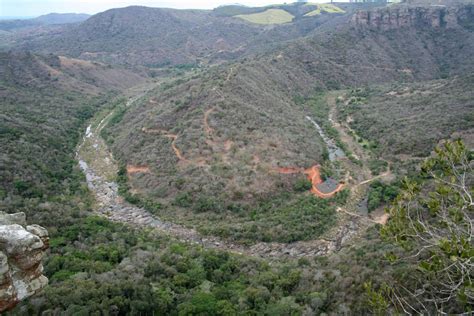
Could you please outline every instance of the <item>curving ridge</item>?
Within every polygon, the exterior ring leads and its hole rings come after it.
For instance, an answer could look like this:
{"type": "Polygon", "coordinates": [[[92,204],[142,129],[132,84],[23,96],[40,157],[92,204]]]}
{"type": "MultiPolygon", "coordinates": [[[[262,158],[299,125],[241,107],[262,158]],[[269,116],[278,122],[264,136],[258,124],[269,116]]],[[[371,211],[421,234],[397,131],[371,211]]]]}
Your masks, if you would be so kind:
{"type": "MultiPolygon", "coordinates": [[[[104,160],[115,169],[113,158],[104,142],[99,135],[111,115],[107,115],[94,129],[91,125],[86,129],[86,134],[77,152],[77,157],[80,166],[85,174],[89,189],[95,194],[98,204],[95,210],[98,215],[103,216],[113,221],[127,224],[136,227],[154,229],[183,241],[202,245],[203,247],[223,250],[246,255],[272,258],[285,257],[298,257],[326,255],[341,248],[343,244],[356,235],[371,223],[363,218],[356,218],[335,227],[329,234],[331,238],[308,241],[302,241],[289,244],[273,242],[271,243],[261,242],[251,246],[246,246],[212,236],[203,236],[194,229],[161,220],[153,216],[146,210],[127,203],[118,193],[118,185],[113,181],[108,180],[103,171],[95,167],[94,161],[104,160]],[[88,149],[94,149],[89,151],[89,155],[92,151],[94,156],[86,158],[88,149]]],[[[163,130],[153,130],[158,135],[168,135],[163,130]]],[[[319,172],[312,175],[314,180],[318,179],[319,172]]]]}

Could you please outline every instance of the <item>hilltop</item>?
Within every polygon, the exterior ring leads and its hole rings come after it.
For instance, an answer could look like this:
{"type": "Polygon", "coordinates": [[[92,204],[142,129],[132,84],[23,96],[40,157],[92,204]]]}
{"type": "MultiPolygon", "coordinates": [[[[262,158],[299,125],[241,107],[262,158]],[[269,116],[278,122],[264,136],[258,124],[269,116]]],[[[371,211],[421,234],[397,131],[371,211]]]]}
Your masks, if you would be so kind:
{"type": "MultiPolygon", "coordinates": [[[[238,17],[221,14],[222,8],[213,11],[199,10],[178,10],[135,6],[109,10],[95,15],[79,25],[44,34],[40,37],[15,38],[16,46],[44,53],[51,52],[76,58],[100,61],[114,64],[139,65],[150,67],[162,67],[170,65],[194,65],[210,63],[237,58],[252,50],[266,50],[277,43],[304,36],[323,24],[343,14],[342,10],[329,14],[319,14],[297,19],[291,23],[269,26],[252,23],[238,17]]],[[[288,5],[284,8],[293,8],[288,5]]]]}
{"type": "Polygon", "coordinates": [[[91,16],[87,14],[67,13],[51,13],[34,18],[26,19],[4,20],[0,21],[0,30],[5,31],[19,31],[34,28],[38,28],[44,26],[51,26],[61,24],[65,24],[78,23],[84,21],[91,16]]]}

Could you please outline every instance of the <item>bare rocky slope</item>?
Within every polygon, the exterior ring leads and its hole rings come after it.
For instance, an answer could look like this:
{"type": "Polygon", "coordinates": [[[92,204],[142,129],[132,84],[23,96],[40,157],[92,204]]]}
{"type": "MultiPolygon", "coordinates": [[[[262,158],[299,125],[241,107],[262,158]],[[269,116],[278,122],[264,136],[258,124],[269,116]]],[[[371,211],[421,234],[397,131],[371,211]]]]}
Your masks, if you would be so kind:
{"type": "Polygon", "coordinates": [[[402,5],[392,8],[379,8],[372,10],[358,12],[352,17],[352,21],[359,26],[372,27],[383,30],[394,29],[405,27],[422,27],[424,26],[436,28],[454,28],[460,26],[471,28],[473,27],[474,9],[473,5],[463,5],[459,4],[450,6],[420,6],[402,5]]]}

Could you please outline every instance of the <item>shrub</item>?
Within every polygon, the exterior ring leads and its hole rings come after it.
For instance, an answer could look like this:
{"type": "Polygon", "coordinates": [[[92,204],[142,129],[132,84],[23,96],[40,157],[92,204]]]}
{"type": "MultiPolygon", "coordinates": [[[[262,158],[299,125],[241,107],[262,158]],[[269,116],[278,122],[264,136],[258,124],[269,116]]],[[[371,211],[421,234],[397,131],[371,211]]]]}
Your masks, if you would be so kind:
{"type": "Polygon", "coordinates": [[[312,188],[312,184],[310,180],[309,180],[305,177],[306,178],[301,178],[297,179],[293,187],[294,187],[294,190],[298,192],[304,192],[309,190],[312,188]]]}

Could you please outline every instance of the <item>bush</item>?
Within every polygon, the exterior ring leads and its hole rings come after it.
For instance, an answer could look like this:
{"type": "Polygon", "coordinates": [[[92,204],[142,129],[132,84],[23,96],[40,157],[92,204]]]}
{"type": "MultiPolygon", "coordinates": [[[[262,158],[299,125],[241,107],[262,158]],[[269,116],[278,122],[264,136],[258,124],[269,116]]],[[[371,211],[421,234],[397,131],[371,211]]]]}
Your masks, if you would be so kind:
{"type": "Polygon", "coordinates": [[[368,197],[368,211],[371,212],[382,205],[388,203],[394,199],[398,195],[400,188],[400,184],[398,183],[390,184],[386,184],[379,181],[374,181],[370,186],[368,197]]]}
{"type": "Polygon", "coordinates": [[[187,207],[191,206],[193,202],[192,197],[188,192],[182,192],[178,194],[177,194],[174,200],[173,204],[180,207],[187,207]]]}
{"type": "Polygon", "coordinates": [[[304,178],[298,178],[294,185],[294,190],[297,192],[304,192],[309,190],[312,188],[312,184],[310,180],[309,181],[306,177],[304,178]]]}

